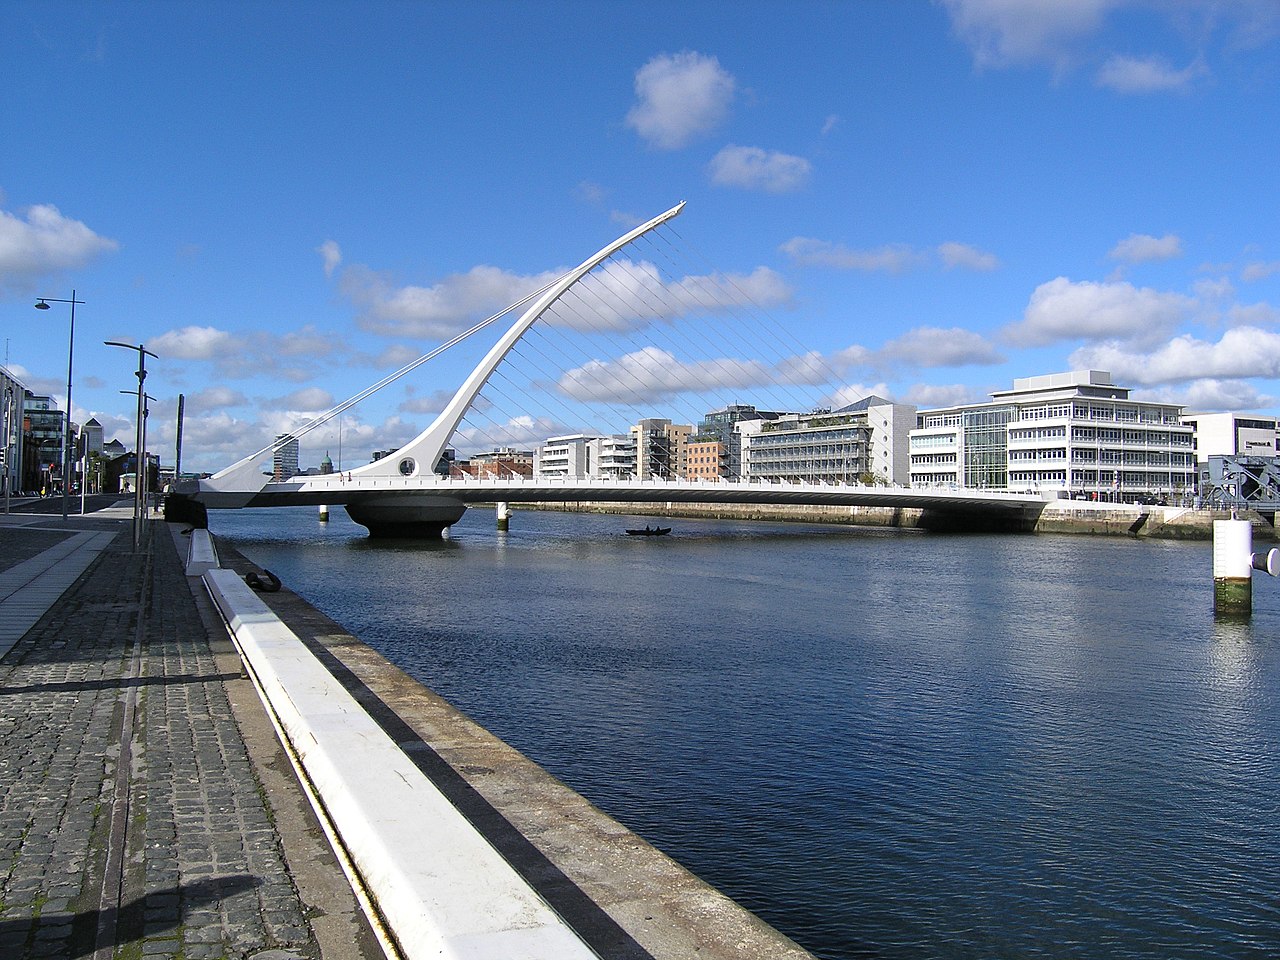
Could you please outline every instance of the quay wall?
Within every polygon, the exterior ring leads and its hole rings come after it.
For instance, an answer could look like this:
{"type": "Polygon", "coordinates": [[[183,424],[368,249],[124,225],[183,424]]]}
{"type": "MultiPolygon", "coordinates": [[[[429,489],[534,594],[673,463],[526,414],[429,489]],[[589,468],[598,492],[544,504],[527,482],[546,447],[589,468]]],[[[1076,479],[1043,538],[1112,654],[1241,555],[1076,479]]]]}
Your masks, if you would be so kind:
{"type": "MultiPolygon", "coordinates": [[[[561,512],[582,512],[639,516],[839,524],[912,529],[928,525],[922,509],[854,506],[718,504],[576,502],[578,503],[511,504],[512,509],[537,509],[561,512]]],[[[1158,539],[1211,540],[1213,519],[1230,519],[1229,511],[1063,500],[1050,502],[1036,517],[1027,519],[1027,532],[1127,536],[1158,539]]],[[[1255,540],[1277,540],[1274,521],[1251,510],[1240,513],[1240,518],[1252,522],[1255,540]]],[[[982,529],[980,518],[973,527],[982,529]]]]}

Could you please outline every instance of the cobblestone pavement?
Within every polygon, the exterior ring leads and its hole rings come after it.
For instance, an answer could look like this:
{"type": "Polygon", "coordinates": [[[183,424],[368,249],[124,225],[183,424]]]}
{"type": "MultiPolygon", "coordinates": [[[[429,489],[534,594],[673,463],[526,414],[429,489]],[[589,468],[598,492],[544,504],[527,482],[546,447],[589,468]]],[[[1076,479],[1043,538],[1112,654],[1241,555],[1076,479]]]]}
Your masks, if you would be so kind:
{"type": "MultiPolygon", "coordinates": [[[[72,588],[0,661],[0,956],[9,960],[44,957],[169,958],[319,957],[320,947],[284,857],[272,812],[228,703],[227,681],[240,681],[228,642],[207,630],[164,524],[154,524],[147,553],[134,553],[127,526],[72,588]]],[[[21,532],[7,530],[0,549],[21,540],[21,532]]]]}

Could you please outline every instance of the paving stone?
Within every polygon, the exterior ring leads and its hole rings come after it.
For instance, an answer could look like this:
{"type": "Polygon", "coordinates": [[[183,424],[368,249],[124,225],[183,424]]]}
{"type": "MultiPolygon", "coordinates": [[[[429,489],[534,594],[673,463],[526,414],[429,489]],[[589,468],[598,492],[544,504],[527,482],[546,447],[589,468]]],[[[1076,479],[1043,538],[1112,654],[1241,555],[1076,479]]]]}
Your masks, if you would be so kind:
{"type": "MultiPolygon", "coordinates": [[[[231,712],[212,647],[166,527],[158,523],[151,531],[150,556],[133,553],[130,535],[117,536],[0,660],[0,684],[7,692],[0,706],[0,904],[0,958],[15,960],[68,956],[75,912],[94,909],[107,856],[107,833],[121,755],[120,723],[133,690],[134,724],[126,742],[132,753],[128,788],[134,820],[127,835],[124,903],[133,904],[144,939],[131,949],[146,959],[243,957],[290,945],[306,956],[318,955],[239,731],[231,712]],[[125,683],[138,635],[142,636],[138,677],[125,683]],[[144,628],[139,635],[138,602],[149,591],[144,628]],[[270,899],[258,896],[258,887],[272,891],[270,899]]],[[[0,557],[12,555],[13,528],[0,527],[0,557]]]]}

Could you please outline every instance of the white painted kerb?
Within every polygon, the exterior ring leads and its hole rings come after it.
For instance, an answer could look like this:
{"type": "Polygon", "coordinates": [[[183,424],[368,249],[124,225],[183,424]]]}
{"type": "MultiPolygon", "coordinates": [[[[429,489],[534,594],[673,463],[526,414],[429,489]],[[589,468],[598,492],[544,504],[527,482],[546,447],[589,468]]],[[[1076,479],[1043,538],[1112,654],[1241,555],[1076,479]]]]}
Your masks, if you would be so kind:
{"type": "Polygon", "coordinates": [[[190,538],[186,568],[186,577],[199,577],[209,570],[220,567],[213,538],[207,529],[193,529],[190,534],[190,538]]]}
{"type": "Polygon", "coordinates": [[[597,957],[460,814],[298,639],[232,570],[211,569],[203,576],[272,709],[321,799],[342,840],[406,958],[456,958],[460,960],[582,960],[597,957]]]}

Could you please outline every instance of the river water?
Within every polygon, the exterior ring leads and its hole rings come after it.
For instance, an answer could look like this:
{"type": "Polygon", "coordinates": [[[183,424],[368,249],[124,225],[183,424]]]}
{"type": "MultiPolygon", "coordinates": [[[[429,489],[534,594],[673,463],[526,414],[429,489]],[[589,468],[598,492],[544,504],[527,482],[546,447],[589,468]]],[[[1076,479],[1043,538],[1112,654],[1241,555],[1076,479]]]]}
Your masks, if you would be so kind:
{"type": "Polygon", "coordinates": [[[1259,576],[1251,625],[1213,620],[1210,545],[1075,536],[957,536],[820,526],[675,520],[669,538],[629,538],[622,531],[653,519],[517,511],[508,534],[497,534],[492,511],[472,510],[444,542],[376,542],[337,509],[326,526],[311,509],[214,512],[212,529],[384,655],[692,870],[823,958],[1274,958],[1280,950],[1280,582],[1259,576]]]}

